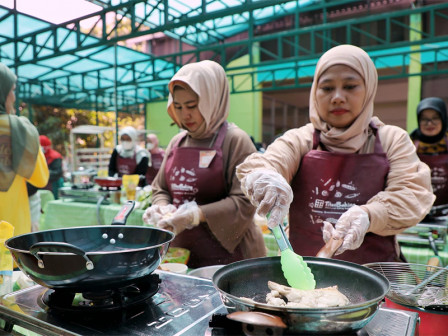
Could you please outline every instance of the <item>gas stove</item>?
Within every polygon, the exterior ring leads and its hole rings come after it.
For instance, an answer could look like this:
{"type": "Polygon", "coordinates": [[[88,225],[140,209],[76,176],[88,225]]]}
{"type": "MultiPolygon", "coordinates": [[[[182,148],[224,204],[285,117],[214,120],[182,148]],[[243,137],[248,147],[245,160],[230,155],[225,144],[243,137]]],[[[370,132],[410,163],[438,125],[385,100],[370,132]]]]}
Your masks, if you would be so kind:
{"type": "MultiPolygon", "coordinates": [[[[20,328],[45,336],[76,335],[116,335],[137,336],[150,335],[156,336],[185,335],[193,336],[204,335],[244,335],[243,330],[251,329],[252,326],[234,324],[226,318],[227,310],[222,303],[219,294],[210,280],[156,270],[154,274],[155,294],[153,285],[148,286],[149,296],[128,308],[128,297],[117,299],[123,308],[106,309],[104,313],[100,313],[98,309],[84,310],[83,305],[108,306],[110,301],[96,297],[81,300],[81,306],[77,305],[74,312],[65,309],[59,309],[59,302],[49,304],[49,296],[53,295],[53,290],[37,285],[18,291],[0,297],[0,335],[3,335],[2,329],[7,333],[14,332],[14,335],[20,335],[20,328]]],[[[418,313],[380,308],[374,318],[355,335],[373,335],[412,336],[416,330],[418,313]]],[[[132,302],[134,296],[130,293],[132,302]]]]}
{"type": "Polygon", "coordinates": [[[43,302],[49,289],[38,285],[5,295],[0,300],[0,327],[2,319],[8,323],[2,328],[10,332],[13,325],[18,326],[45,336],[58,335],[129,335],[159,335],[163,336],[176,335],[203,335],[208,326],[209,319],[215,313],[225,313],[226,311],[215,288],[210,280],[187,276],[161,271],[156,271],[160,279],[159,290],[139,310],[137,305],[129,311],[124,309],[125,318],[118,316],[116,312],[112,314],[108,311],[103,315],[87,312],[80,317],[78,313],[62,312],[55,313],[43,302]]]}

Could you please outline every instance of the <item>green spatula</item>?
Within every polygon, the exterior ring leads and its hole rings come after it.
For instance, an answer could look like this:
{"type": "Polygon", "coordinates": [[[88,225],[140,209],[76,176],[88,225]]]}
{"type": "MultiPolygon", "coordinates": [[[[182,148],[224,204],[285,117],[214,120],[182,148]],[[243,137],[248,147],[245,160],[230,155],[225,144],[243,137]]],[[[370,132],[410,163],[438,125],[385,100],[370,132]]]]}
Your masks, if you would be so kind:
{"type": "Polygon", "coordinates": [[[274,235],[281,252],[281,260],[282,270],[287,281],[290,287],[303,290],[310,290],[315,289],[316,283],[314,279],[314,276],[307,264],[300,255],[293,252],[291,245],[285,233],[281,224],[271,229],[270,229],[274,235]]]}

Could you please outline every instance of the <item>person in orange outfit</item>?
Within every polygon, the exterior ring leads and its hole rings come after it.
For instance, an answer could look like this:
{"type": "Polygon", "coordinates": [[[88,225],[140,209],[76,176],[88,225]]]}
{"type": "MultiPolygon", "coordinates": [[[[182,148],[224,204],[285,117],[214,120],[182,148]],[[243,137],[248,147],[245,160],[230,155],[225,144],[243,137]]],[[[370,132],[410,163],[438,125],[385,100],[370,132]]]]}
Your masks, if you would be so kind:
{"type": "Polygon", "coordinates": [[[51,191],[56,199],[58,199],[58,189],[62,186],[63,182],[62,175],[63,177],[62,159],[63,159],[61,154],[52,148],[52,142],[48,137],[44,135],[39,135],[40,144],[45,155],[50,174],[48,183],[44,188],[51,191]]]}
{"type": "Polygon", "coordinates": [[[16,99],[14,92],[17,78],[11,70],[5,65],[0,62],[0,205],[0,220],[8,222],[14,226],[14,236],[31,232],[31,224],[30,211],[26,181],[40,189],[47,184],[49,177],[49,172],[45,157],[40,147],[38,131],[27,118],[16,116],[14,105],[16,99]]]}

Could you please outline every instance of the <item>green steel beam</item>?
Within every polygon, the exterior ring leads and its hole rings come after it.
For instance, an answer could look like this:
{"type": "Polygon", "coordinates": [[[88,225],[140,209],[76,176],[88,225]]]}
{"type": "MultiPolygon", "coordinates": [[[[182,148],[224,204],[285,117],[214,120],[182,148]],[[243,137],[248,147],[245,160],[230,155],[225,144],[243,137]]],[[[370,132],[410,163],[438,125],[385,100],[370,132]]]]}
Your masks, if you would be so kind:
{"type": "MultiPolygon", "coordinates": [[[[296,62],[316,59],[325,51],[322,46],[326,44],[332,46],[344,43],[352,43],[362,46],[367,52],[374,52],[379,50],[408,47],[416,45],[424,45],[444,42],[448,40],[448,35],[442,31],[438,31],[433,28],[428,32],[422,31],[422,39],[417,41],[410,41],[407,37],[412,28],[404,23],[409,21],[409,16],[417,11],[427,14],[430,20],[427,24],[431,27],[436,27],[435,20],[438,17],[448,22],[448,18],[441,12],[448,9],[448,3],[440,5],[427,7],[416,10],[406,10],[339,22],[329,23],[325,25],[292,29],[284,32],[254,37],[250,39],[223,44],[198,48],[192,51],[186,51],[162,56],[161,59],[173,59],[191,56],[191,60],[200,60],[203,53],[214,51],[216,55],[222,56],[228,48],[238,48],[242,54],[236,54],[235,58],[247,54],[253,45],[258,45],[260,54],[262,59],[256,63],[250,63],[246,66],[233,67],[227,66],[226,70],[230,72],[234,70],[242,70],[250,68],[261,68],[267,66],[275,67],[286,62],[296,62]],[[372,36],[368,28],[364,28],[363,25],[367,26],[373,22],[384,24],[384,36],[372,36]],[[403,30],[404,39],[394,40],[389,32],[400,26],[403,30]],[[292,46],[295,52],[290,55],[283,54],[281,46],[292,46]],[[344,39],[332,38],[338,29],[343,29],[345,33],[339,33],[344,39]],[[270,43],[278,46],[275,51],[262,47],[270,43]],[[311,41],[309,48],[295,42],[305,40],[311,41]],[[365,40],[361,43],[354,43],[354,37],[357,34],[365,40]]],[[[170,78],[162,75],[155,75],[148,83],[143,80],[138,84],[145,86],[144,84],[151,86],[151,90],[159,92],[162,96],[166,95],[165,85],[170,78]],[[157,81],[155,85],[150,85],[153,80],[157,81]]],[[[232,61],[232,59],[220,59],[224,66],[232,61]]],[[[232,93],[238,93],[238,89],[234,89],[232,93]]],[[[448,25],[439,24],[441,28],[448,25]]],[[[274,89],[279,86],[273,85],[274,89]]],[[[154,57],[153,61],[159,59],[154,57]]]]}
{"type": "MultiPolygon", "coordinates": [[[[53,58],[55,56],[70,55],[78,51],[108,45],[110,46],[117,42],[149,34],[171,31],[177,28],[201,25],[204,21],[221,19],[224,17],[246,13],[262,8],[279,6],[283,3],[291,2],[291,0],[269,0],[254,2],[246,0],[239,5],[211,12],[203,12],[203,7],[193,13],[196,15],[176,17],[168,14],[168,10],[162,6],[163,0],[156,1],[138,0],[131,0],[124,3],[106,8],[101,11],[56,25],[12,38],[5,37],[0,43],[0,48],[5,44],[21,42],[32,45],[34,57],[26,60],[20,59],[16,61],[17,66],[53,58]],[[121,12],[131,19],[132,32],[120,31],[121,19],[110,28],[110,23],[105,21],[107,14],[121,12]],[[142,6],[148,17],[158,8],[159,22],[153,23],[145,19],[139,23],[135,13],[137,5],[142,6]],[[79,28],[82,21],[96,17],[97,21],[89,32],[83,33],[79,28]],[[77,38],[74,47],[67,41],[67,30],[77,38]],[[108,26],[109,31],[102,29],[99,38],[94,31],[95,27],[105,27],[108,26]],[[42,37],[46,42],[41,45],[34,44],[42,37]],[[58,34],[66,35],[61,39],[58,34]]],[[[204,27],[201,32],[207,32],[204,27]]],[[[7,9],[14,13],[13,9],[7,9]]]]}

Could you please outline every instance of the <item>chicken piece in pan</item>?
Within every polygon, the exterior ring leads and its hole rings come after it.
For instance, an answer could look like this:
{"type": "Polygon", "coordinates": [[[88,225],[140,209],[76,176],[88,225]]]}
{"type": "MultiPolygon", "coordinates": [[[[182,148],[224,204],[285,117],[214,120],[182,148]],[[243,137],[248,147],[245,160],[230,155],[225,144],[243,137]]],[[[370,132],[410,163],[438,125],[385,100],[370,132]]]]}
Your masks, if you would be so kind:
{"type": "Polygon", "coordinates": [[[345,306],[350,303],[347,297],[339,291],[337,286],[323,288],[311,290],[301,290],[289,287],[270,281],[268,281],[268,286],[271,291],[266,297],[267,304],[275,306],[297,308],[323,308],[345,306]]]}

